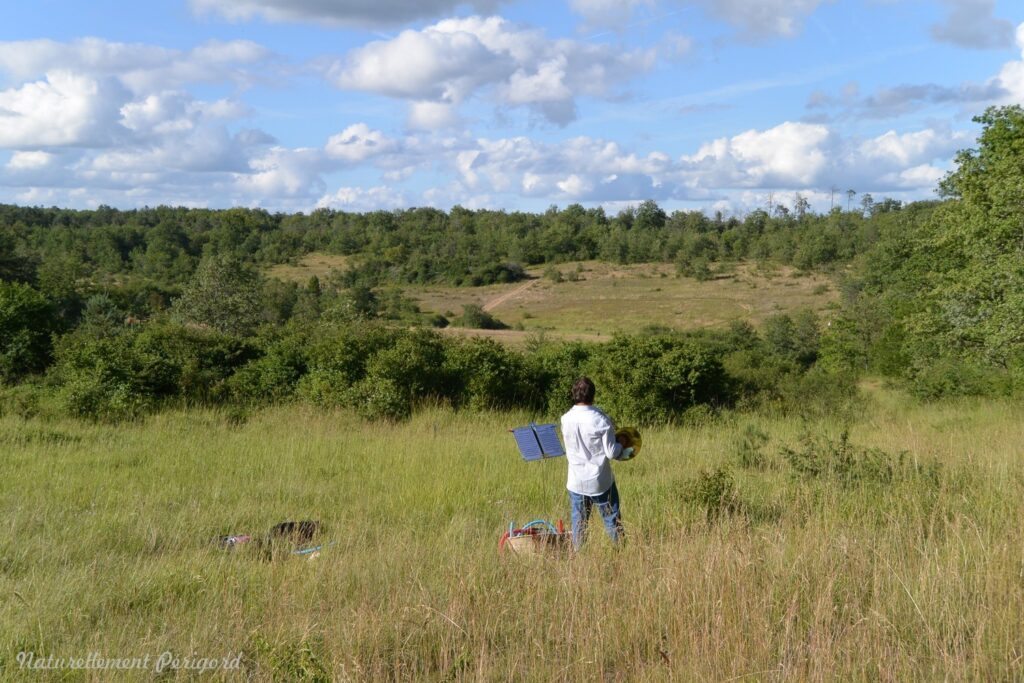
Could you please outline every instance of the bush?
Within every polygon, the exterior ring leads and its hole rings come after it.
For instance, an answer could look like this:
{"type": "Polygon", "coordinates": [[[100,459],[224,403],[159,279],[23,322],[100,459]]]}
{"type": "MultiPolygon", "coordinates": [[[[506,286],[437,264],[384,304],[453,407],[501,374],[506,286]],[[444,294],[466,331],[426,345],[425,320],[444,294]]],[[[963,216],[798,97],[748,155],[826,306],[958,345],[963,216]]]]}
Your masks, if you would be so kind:
{"type": "Polygon", "coordinates": [[[477,409],[505,409],[525,406],[540,407],[542,394],[538,389],[537,380],[528,369],[525,357],[509,350],[493,340],[475,338],[450,342],[447,350],[446,365],[457,385],[453,398],[455,403],[477,409]]]}
{"type": "Polygon", "coordinates": [[[917,397],[926,400],[936,400],[941,398],[967,396],[1005,396],[1013,393],[1013,385],[1012,376],[999,369],[984,366],[956,358],[943,357],[929,362],[920,362],[910,369],[908,386],[911,393],[917,397]]]}
{"type": "Polygon", "coordinates": [[[67,334],[58,341],[55,355],[56,361],[51,371],[51,379],[58,387],[58,398],[65,411],[72,416],[93,420],[114,422],[138,417],[154,408],[159,398],[172,394],[176,387],[174,368],[167,360],[152,352],[141,349],[135,346],[136,333],[125,332],[114,336],[94,337],[79,333],[67,334]]]}
{"type": "Polygon", "coordinates": [[[569,409],[573,403],[569,392],[574,381],[583,374],[595,347],[578,342],[551,343],[545,340],[541,334],[531,341],[529,354],[526,358],[528,373],[539,386],[538,399],[547,415],[552,416],[558,415],[569,409]]]}
{"type": "Polygon", "coordinates": [[[396,340],[390,347],[379,350],[370,357],[366,366],[366,382],[387,387],[387,392],[398,390],[409,404],[428,398],[440,399],[450,397],[454,392],[451,374],[445,364],[445,342],[436,333],[426,330],[417,330],[410,332],[396,333],[396,340]]]}
{"type": "Polygon", "coordinates": [[[560,283],[564,281],[563,275],[560,269],[556,265],[552,264],[546,267],[543,274],[544,278],[554,283],[560,283]]]}
{"type": "Polygon", "coordinates": [[[703,470],[693,479],[683,483],[681,492],[682,498],[685,502],[696,507],[704,512],[707,521],[712,522],[724,515],[730,515],[743,512],[744,508],[732,472],[726,468],[719,467],[711,471],[703,470]]]}
{"type": "Polygon", "coordinates": [[[299,381],[296,388],[298,394],[315,405],[328,408],[352,405],[351,389],[365,378],[367,364],[372,356],[379,351],[391,347],[395,342],[394,332],[378,324],[362,323],[339,327],[328,325],[321,326],[311,336],[318,340],[306,350],[308,361],[308,372],[299,381]]]}
{"type": "Polygon", "coordinates": [[[715,406],[731,403],[732,386],[720,362],[708,350],[694,341],[667,336],[659,337],[618,337],[608,344],[596,348],[587,366],[599,390],[599,400],[618,420],[649,424],[665,423],[680,415],[693,405],[704,404],[715,406]]]}
{"type": "Polygon", "coordinates": [[[851,443],[848,432],[843,431],[837,441],[828,437],[805,434],[796,449],[784,447],[781,452],[795,477],[805,479],[833,479],[847,487],[868,483],[881,484],[890,484],[898,480],[912,478],[924,479],[935,487],[939,485],[941,477],[941,465],[937,461],[917,462],[905,451],[893,454],[877,448],[860,447],[851,443]]]}
{"type": "Polygon", "coordinates": [[[476,304],[463,305],[463,314],[453,321],[454,326],[475,329],[480,329],[495,330],[508,329],[507,325],[494,317],[476,304]]]}
{"type": "Polygon", "coordinates": [[[167,395],[192,403],[211,404],[224,401],[229,395],[227,383],[236,370],[258,357],[259,348],[251,342],[241,340],[236,337],[211,330],[199,329],[167,323],[152,323],[142,327],[134,340],[135,347],[142,353],[163,359],[171,369],[173,387],[167,395]]]}
{"type": "Polygon", "coordinates": [[[409,418],[412,410],[412,402],[409,397],[407,390],[396,384],[393,380],[368,377],[353,388],[350,397],[357,413],[365,419],[370,420],[401,421],[409,418]]]}
{"type": "Polygon", "coordinates": [[[290,399],[294,394],[299,380],[306,374],[309,361],[307,351],[309,340],[307,335],[301,332],[292,331],[272,341],[267,341],[263,356],[244,365],[228,380],[229,393],[234,400],[252,404],[266,404],[290,399]]]}
{"type": "Polygon", "coordinates": [[[27,284],[0,282],[0,383],[13,383],[30,374],[40,372],[45,369],[50,359],[52,350],[51,335],[57,324],[54,308],[45,296],[27,284]]]}

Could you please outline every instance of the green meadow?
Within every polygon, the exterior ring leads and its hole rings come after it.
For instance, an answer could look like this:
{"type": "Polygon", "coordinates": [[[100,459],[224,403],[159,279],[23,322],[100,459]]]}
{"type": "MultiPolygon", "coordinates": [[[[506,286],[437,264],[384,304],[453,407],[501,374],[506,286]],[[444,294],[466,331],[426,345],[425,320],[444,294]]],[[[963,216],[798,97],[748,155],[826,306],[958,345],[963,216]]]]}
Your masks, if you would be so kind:
{"type": "MultiPolygon", "coordinates": [[[[1012,680],[1024,677],[1024,478],[1020,442],[1024,405],[981,399],[922,405],[889,390],[866,386],[862,403],[843,419],[739,414],[645,431],[643,453],[634,461],[615,465],[629,540],[622,549],[611,548],[596,518],[582,552],[529,557],[498,553],[498,538],[510,522],[567,518],[564,460],[522,463],[507,429],[531,419],[531,415],[418,410],[406,424],[366,423],[350,414],[287,405],[245,414],[204,410],[167,411],[134,423],[111,426],[69,421],[0,417],[0,678],[7,680],[110,680],[111,670],[23,669],[18,653],[47,657],[235,657],[238,667],[205,672],[209,680],[610,680],[1012,680]],[[320,519],[328,546],[314,560],[286,554],[265,558],[250,545],[226,552],[214,542],[220,535],[263,532],[281,520],[320,519]]],[[[197,670],[165,668],[167,680],[192,680],[197,670]]],[[[117,678],[152,680],[153,669],[117,672],[117,678]]]]}

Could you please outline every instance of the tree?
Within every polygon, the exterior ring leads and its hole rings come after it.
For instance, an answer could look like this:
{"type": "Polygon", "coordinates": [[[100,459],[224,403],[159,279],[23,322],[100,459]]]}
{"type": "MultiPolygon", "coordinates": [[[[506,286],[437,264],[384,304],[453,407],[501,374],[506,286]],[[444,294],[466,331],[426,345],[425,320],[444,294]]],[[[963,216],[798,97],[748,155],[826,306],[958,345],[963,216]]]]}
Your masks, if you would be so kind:
{"type": "Polygon", "coordinates": [[[51,334],[56,327],[54,308],[45,296],[27,284],[0,282],[0,382],[14,382],[29,374],[43,370],[49,360],[51,352],[51,334]]]}
{"type": "Polygon", "coordinates": [[[1024,239],[1024,108],[1018,105],[990,108],[974,120],[983,125],[976,149],[963,150],[956,155],[957,168],[941,181],[940,193],[955,200],[940,207],[929,222],[913,257],[923,262],[925,303],[912,317],[912,330],[919,346],[933,354],[954,353],[1001,368],[1011,363],[1024,364],[1024,239]]]}
{"type": "Polygon", "coordinates": [[[849,188],[846,192],[848,199],[848,205],[847,210],[850,211],[853,197],[858,193],[854,190],[849,188]]]}
{"type": "Polygon", "coordinates": [[[796,193],[794,200],[794,208],[798,220],[802,220],[809,211],[810,205],[808,199],[799,193],[796,193]]]}
{"type": "Polygon", "coordinates": [[[182,322],[211,328],[224,333],[238,335],[247,335],[252,333],[262,320],[260,296],[262,291],[262,277],[255,271],[230,254],[206,256],[200,264],[181,296],[173,302],[172,311],[175,317],[182,322]]]}
{"type": "Polygon", "coordinates": [[[872,215],[874,204],[874,199],[870,193],[865,193],[862,197],[861,201],[861,205],[862,209],[864,215],[869,217],[872,215]]]}

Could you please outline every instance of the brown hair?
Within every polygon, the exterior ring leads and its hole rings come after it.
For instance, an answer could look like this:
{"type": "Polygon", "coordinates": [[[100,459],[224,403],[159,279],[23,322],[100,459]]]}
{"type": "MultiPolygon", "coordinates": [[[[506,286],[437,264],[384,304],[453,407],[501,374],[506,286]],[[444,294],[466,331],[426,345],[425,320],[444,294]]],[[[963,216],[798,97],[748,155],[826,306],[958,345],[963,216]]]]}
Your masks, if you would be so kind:
{"type": "Polygon", "coordinates": [[[593,404],[596,391],[594,383],[589,378],[584,376],[577,379],[574,383],[571,390],[571,396],[575,404],[593,404]]]}

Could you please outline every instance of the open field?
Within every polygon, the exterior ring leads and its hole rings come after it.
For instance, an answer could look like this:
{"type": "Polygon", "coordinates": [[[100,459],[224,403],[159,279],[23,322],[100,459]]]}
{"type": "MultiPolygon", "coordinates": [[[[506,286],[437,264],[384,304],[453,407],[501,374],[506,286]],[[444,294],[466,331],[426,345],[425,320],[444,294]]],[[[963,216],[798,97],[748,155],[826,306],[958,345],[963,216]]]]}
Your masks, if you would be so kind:
{"type": "MultiPolygon", "coordinates": [[[[616,466],[629,541],[615,553],[597,526],[580,555],[529,559],[498,556],[496,539],[509,522],[567,516],[563,460],[523,464],[504,429],[530,419],[528,415],[462,414],[426,408],[405,425],[366,424],[349,415],[283,407],[256,413],[244,424],[212,411],[171,412],[119,427],[0,418],[0,597],[0,679],[106,680],[110,672],[20,671],[16,653],[30,650],[40,657],[180,655],[216,658],[241,653],[241,671],[215,671],[210,678],[272,680],[737,680],[1009,680],[1024,677],[1024,467],[1019,456],[1023,406],[983,401],[922,407],[876,387],[850,430],[850,443],[879,451],[834,451],[842,424],[730,415],[710,425],[649,430],[639,459],[616,466]],[[210,543],[217,535],[265,530],[282,519],[321,519],[334,545],[312,562],[292,556],[263,561],[247,549],[228,554],[210,543]],[[715,478],[698,476],[725,465],[736,486],[714,488],[715,478]],[[832,440],[809,449],[799,444],[804,431],[832,440]],[[804,455],[783,457],[785,446],[804,455]]],[[[149,681],[153,671],[134,671],[128,676],[149,681]]],[[[179,669],[168,677],[186,680],[193,674],[179,669]]]]}
{"type": "MultiPolygon", "coordinates": [[[[541,331],[553,338],[593,341],[608,340],[614,333],[630,333],[651,325],[684,330],[721,327],[734,320],[744,320],[758,326],[767,316],[807,308],[826,314],[839,298],[832,280],[821,274],[801,275],[786,266],[763,271],[754,264],[742,264],[708,282],[676,276],[673,264],[616,265],[595,261],[558,264],[566,280],[557,283],[543,277],[545,267],[528,268],[529,281],[478,287],[410,286],[403,288],[405,294],[417,302],[424,312],[444,314],[450,318],[460,314],[464,305],[476,304],[516,330],[495,331],[448,329],[449,333],[489,336],[510,345],[521,345],[541,331]]],[[[312,253],[293,265],[275,265],[266,275],[305,284],[313,274],[324,280],[333,269],[343,269],[348,261],[344,256],[312,253]]]]}
{"type": "Polygon", "coordinates": [[[321,253],[314,252],[306,255],[295,264],[281,264],[273,266],[266,271],[267,276],[276,278],[289,282],[293,281],[302,284],[306,284],[313,275],[324,281],[331,271],[344,269],[348,261],[348,257],[341,255],[321,253]]]}
{"type": "MultiPolygon", "coordinates": [[[[610,337],[612,333],[634,331],[649,325],[659,325],[682,330],[723,326],[732,320],[746,320],[756,325],[772,314],[806,308],[822,312],[837,298],[835,287],[822,275],[796,276],[792,269],[779,269],[772,273],[761,272],[749,264],[741,264],[733,273],[705,282],[677,277],[671,264],[650,264],[619,266],[597,262],[580,263],[579,280],[556,283],[541,277],[542,269],[529,270],[534,279],[526,282],[473,288],[439,287],[416,287],[407,289],[407,294],[418,301],[424,311],[459,314],[465,304],[479,304],[507,325],[520,325],[527,331],[547,330],[558,336],[598,339],[610,337]]],[[[566,275],[577,271],[577,263],[561,264],[560,269],[566,275]]]]}

